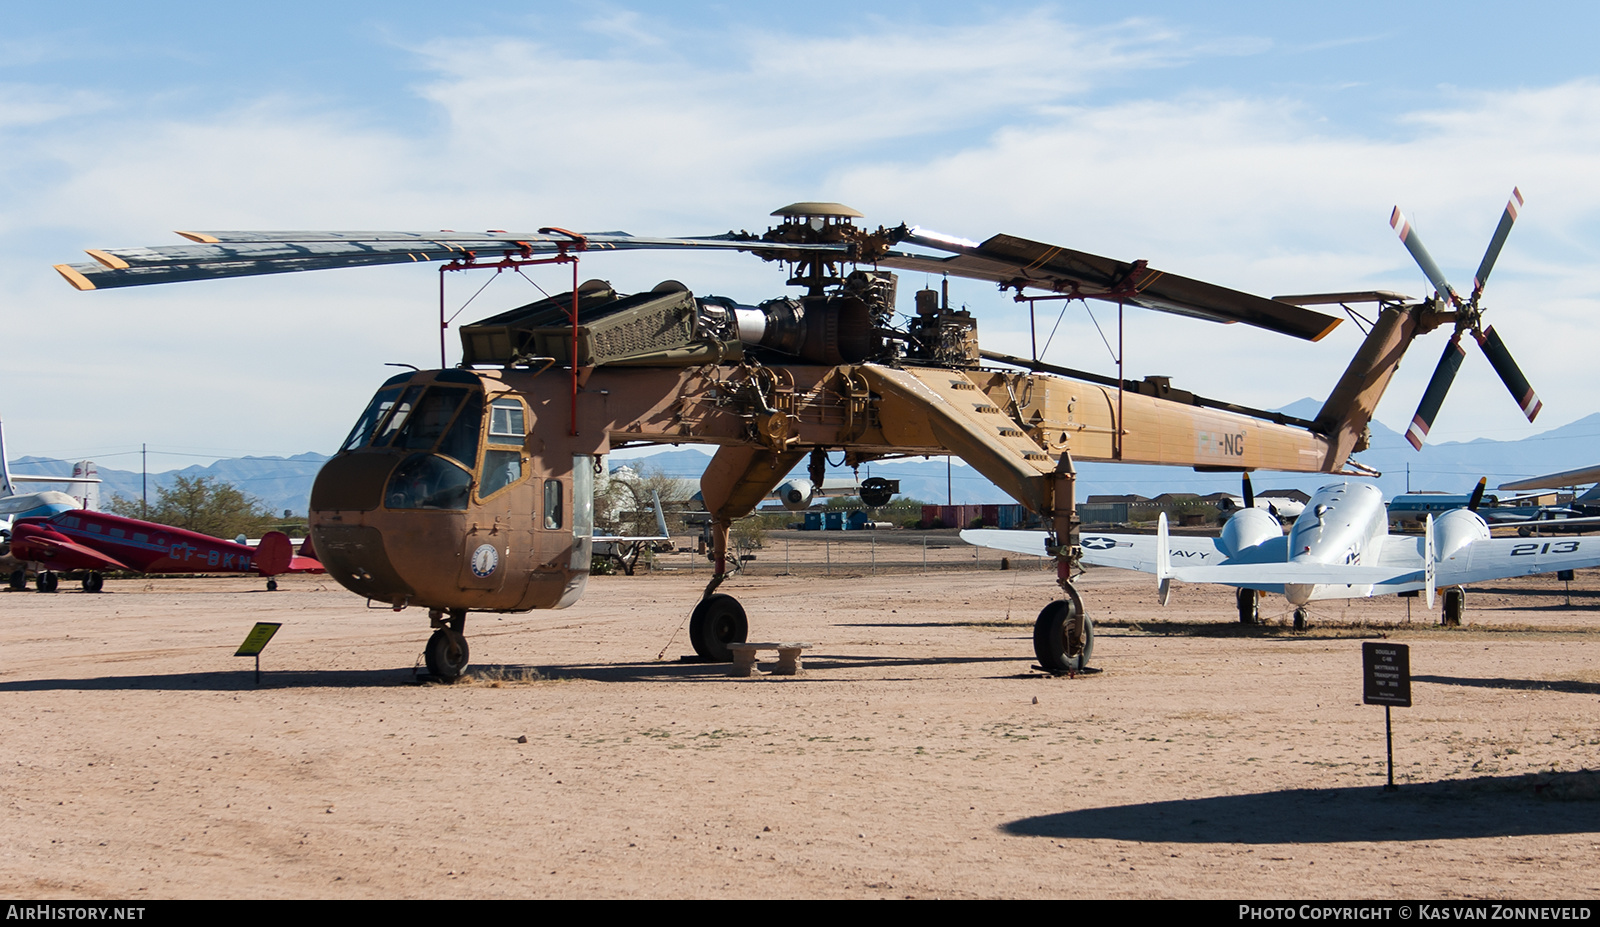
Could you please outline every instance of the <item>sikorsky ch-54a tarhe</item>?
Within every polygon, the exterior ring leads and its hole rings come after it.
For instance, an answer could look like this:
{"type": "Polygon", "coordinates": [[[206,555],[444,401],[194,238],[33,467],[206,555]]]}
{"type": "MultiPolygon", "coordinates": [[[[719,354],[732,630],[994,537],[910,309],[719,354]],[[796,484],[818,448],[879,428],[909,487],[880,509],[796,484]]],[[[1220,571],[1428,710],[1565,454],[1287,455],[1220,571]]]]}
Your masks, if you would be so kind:
{"type": "Polygon", "coordinates": [[[1109,461],[1241,471],[1368,472],[1349,458],[1366,446],[1368,421],[1405,350],[1417,335],[1460,320],[1462,309],[1443,295],[1419,302],[1381,291],[1267,299],[1125,262],[1006,235],[973,242],[908,226],[865,228],[857,211],[834,203],[797,203],[774,212],[781,221],[764,232],[672,239],[568,232],[183,232],[187,245],[89,251],[96,262],[57,266],[73,286],[89,289],[377,264],[441,261],[445,270],[572,264],[572,290],[462,327],[461,366],[401,374],[383,384],[313,486],[310,517],[315,548],[331,575],[353,592],[394,606],[427,608],[434,631],[425,652],[431,673],[453,679],[467,668],[466,615],[565,607],[581,596],[591,561],[592,493],[597,457],[615,448],[644,443],[704,443],[719,447],[700,483],[712,522],[712,577],[690,619],[690,639],[699,655],[722,661],[749,630],[743,606],[725,592],[729,528],[809,458],[811,480],[820,486],[827,452],[843,451],[849,464],[903,456],[957,455],[1047,522],[1063,598],[1042,610],[1035,627],[1035,653],[1045,669],[1060,672],[1082,667],[1094,630],[1070,581],[1081,552],[1074,501],[1075,461],[1109,461]],[[1380,309],[1355,357],[1314,420],[1250,409],[1172,389],[1166,380],[1107,377],[979,350],[974,317],[931,289],[916,293],[913,312],[896,319],[896,270],[988,280],[1024,299],[1096,299],[1221,322],[1240,322],[1315,342],[1342,320],[1307,306],[1376,302],[1380,309]],[[747,306],[667,281],[646,292],[624,295],[600,280],[579,284],[577,261],[587,252],[637,249],[746,252],[785,265],[799,294],[747,306]]]}

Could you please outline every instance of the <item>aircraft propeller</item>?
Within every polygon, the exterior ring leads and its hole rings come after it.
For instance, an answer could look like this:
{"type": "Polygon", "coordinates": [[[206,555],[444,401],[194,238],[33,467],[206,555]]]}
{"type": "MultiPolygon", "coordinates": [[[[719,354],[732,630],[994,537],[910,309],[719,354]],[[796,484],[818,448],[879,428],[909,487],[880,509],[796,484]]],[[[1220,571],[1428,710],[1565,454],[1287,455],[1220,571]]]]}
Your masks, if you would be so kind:
{"type": "Polygon", "coordinates": [[[1455,329],[1432,375],[1406,435],[1413,447],[1420,450],[1465,356],[1462,335],[1469,332],[1531,423],[1543,405],[1494,328],[1481,326],[1481,294],[1523,202],[1521,192],[1515,187],[1474,277],[1471,295],[1465,301],[1451,286],[1397,205],[1393,211],[1390,222],[1400,239],[1435,289],[1435,300],[1449,303],[1455,314],[1455,329]]]}

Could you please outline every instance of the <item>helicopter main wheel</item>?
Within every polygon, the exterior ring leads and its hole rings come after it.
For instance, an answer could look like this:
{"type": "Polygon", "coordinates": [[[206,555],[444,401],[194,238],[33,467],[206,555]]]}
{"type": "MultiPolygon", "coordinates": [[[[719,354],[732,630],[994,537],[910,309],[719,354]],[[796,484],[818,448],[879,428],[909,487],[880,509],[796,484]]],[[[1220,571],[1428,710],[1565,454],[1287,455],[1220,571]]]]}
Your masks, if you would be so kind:
{"type": "Polygon", "coordinates": [[[1045,606],[1036,619],[1034,631],[1034,649],[1041,667],[1052,673],[1080,672],[1087,667],[1093,652],[1093,620],[1084,614],[1082,641],[1078,639],[1076,618],[1084,613],[1081,600],[1073,587],[1067,586],[1067,598],[1054,601],[1045,606]]]}
{"type": "Polygon", "coordinates": [[[1448,627],[1459,627],[1463,616],[1465,595],[1464,589],[1460,586],[1444,590],[1442,608],[1441,625],[1448,627]]]}
{"type": "Polygon", "coordinates": [[[465,636],[453,628],[445,627],[437,629],[430,638],[425,649],[425,661],[430,674],[439,679],[448,682],[453,682],[463,675],[469,663],[469,648],[465,636]]]}
{"type": "Polygon", "coordinates": [[[36,578],[36,585],[37,591],[41,592],[52,593],[57,591],[59,583],[59,577],[53,572],[45,571],[38,574],[36,578]]]}
{"type": "Polygon", "coordinates": [[[267,591],[274,592],[279,588],[276,579],[269,578],[267,581],[266,586],[267,591]]]}
{"type": "Polygon", "coordinates": [[[703,599],[692,612],[689,628],[690,641],[698,655],[711,662],[732,662],[732,654],[728,644],[746,642],[748,638],[748,621],[745,611],[733,596],[718,593],[703,599]]]}
{"type": "Polygon", "coordinates": [[[1295,630],[1306,630],[1307,614],[1306,609],[1302,607],[1297,607],[1293,614],[1293,626],[1295,630]]]}
{"type": "Polygon", "coordinates": [[[1259,623],[1259,597],[1254,589],[1238,589],[1237,594],[1237,601],[1239,620],[1241,624],[1254,625],[1259,623]]]}
{"type": "Polygon", "coordinates": [[[104,580],[104,575],[96,571],[91,571],[82,578],[81,583],[84,591],[90,593],[98,593],[103,590],[104,580]]]}
{"type": "Polygon", "coordinates": [[[9,577],[9,588],[13,591],[22,591],[26,589],[27,583],[26,571],[19,569],[13,571],[9,577]]]}

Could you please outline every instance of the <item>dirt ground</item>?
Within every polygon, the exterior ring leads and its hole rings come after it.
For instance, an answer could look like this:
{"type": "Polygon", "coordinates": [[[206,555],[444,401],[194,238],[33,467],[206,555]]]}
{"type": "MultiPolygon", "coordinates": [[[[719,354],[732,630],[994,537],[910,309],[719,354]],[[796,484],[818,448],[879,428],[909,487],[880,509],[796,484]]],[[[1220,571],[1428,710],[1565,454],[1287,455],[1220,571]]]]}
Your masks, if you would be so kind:
{"type": "Polygon", "coordinates": [[[457,686],[418,683],[426,614],[375,609],[321,577],[289,577],[275,594],[250,577],[108,581],[105,593],[0,593],[0,763],[4,768],[0,887],[8,896],[124,899],[190,897],[530,897],[1597,898],[1600,845],[1600,764],[1600,572],[1581,572],[1568,600],[1553,576],[1497,583],[1469,592],[1466,628],[1442,631],[1419,601],[1389,599],[1322,605],[1306,634],[1290,630],[1281,598],[1263,604],[1269,627],[1240,628],[1229,589],[1183,586],[1162,610],[1148,576],[1095,569],[1080,584],[1097,629],[1093,674],[1057,679],[1032,669],[1031,620],[1056,590],[1031,561],[1001,572],[992,552],[933,548],[928,573],[913,550],[863,564],[861,552],[782,541],[726,586],[750,611],[752,640],[810,640],[803,676],[730,679],[724,666],[686,662],[685,617],[707,576],[676,554],[650,574],[591,578],[587,597],[568,611],[468,618],[474,670],[457,686]],[[1397,792],[1385,793],[1384,709],[1362,705],[1360,640],[1383,637],[1410,644],[1415,708],[1393,710],[1397,792]],[[255,621],[283,622],[254,683],[252,660],[231,656],[255,621]]]}

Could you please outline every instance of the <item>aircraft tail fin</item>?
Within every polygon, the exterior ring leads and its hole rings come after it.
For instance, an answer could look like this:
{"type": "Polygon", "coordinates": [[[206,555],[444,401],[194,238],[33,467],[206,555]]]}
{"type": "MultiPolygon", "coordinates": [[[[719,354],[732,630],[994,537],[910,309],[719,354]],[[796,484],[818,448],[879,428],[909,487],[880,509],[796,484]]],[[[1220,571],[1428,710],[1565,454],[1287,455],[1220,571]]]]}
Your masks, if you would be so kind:
{"type": "Polygon", "coordinates": [[[15,491],[9,473],[9,466],[6,458],[3,434],[3,427],[0,427],[0,498],[14,495],[15,491]]]}
{"type": "Polygon", "coordinates": [[[1156,575],[1158,582],[1158,596],[1160,604],[1164,606],[1168,603],[1172,579],[1171,552],[1169,529],[1166,513],[1161,511],[1158,520],[1156,562],[1156,575]]]}
{"type": "Polygon", "coordinates": [[[1426,602],[1428,609],[1432,610],[1436,594],[1436,545],[1433,516],[1429,513],[1426,518],[1424,549],[1426,602]]]}
{"type": "Polygon", "coordinates": [[[659,536],[664,540],[670,537],[659,497],[659,493],[655,490],[652,490],[653,504],[659,536]]]}

